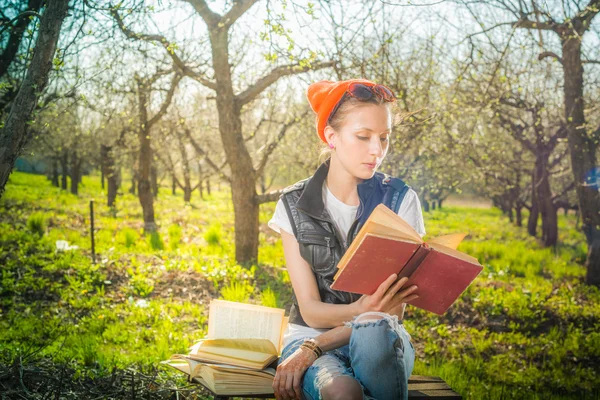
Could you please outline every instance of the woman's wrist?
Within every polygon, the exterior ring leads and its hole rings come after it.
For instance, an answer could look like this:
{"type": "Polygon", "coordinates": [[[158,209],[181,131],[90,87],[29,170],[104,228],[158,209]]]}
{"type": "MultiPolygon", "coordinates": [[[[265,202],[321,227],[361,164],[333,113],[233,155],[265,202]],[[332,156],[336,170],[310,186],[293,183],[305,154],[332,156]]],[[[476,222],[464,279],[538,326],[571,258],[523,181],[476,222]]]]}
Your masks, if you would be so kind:
{"type": "Polygon", "coordinates": [[[319,345],[319,343],[313,338],[309,338],[311,339],[307,339],[302,343],[301,347],[303,347],[311,351],[315,354],[316,358],[320,357],[322,355],[323,351],[319,345]]]}
{"type": "Polygon", "coordinates": [[[364,309],[366,308],[364,304],[364,297],[362,297],[356,301],[350,304],[350,306],[353,306],[353,316],[355,317],[367,311],[367,310],[364,309]]]}
{"type": "Polygon", "coordinates": [[[309,349],[309,348],[304,346],[300,346],[299,349],[302,352],[306,354],[309,359],[311,363],[315,361],[318,357],[317,353],[313,350],[309,349]]]}

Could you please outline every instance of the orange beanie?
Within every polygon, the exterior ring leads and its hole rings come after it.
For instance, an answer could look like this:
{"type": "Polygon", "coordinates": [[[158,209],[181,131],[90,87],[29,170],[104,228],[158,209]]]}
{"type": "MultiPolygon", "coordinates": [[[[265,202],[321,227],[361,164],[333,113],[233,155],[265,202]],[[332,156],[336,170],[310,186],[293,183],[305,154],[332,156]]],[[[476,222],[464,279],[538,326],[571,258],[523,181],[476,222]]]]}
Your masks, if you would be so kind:
{"type": "Polygon", "coordinates": [[[362,79],[353,79],[349,80],[335,82],[326,80],[316,82],[310,85],[307,90],[307,98],[312,109],[316,114],[316,122],[317,132],[320,138],[323,142],[327,143],[324,134],[324,130],[330,115],[332,111],[343,96],[350,85],[354,83],[361,83],[370,86],[375,86],[377,83],[362,79]]]}

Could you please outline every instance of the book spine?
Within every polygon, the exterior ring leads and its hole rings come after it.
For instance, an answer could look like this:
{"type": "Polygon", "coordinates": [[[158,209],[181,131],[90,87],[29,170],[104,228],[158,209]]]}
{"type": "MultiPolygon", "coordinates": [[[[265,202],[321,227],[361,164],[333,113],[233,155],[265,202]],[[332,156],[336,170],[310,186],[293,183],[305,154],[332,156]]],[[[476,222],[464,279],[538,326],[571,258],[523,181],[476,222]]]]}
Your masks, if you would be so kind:
{"type": "Polygon", "coordinates": [[[409,279],[421,263],[429,253],[431,249],[426,243],[422,243],[398,274],[398,280],[404,277],[408,277],[409,279]]]}

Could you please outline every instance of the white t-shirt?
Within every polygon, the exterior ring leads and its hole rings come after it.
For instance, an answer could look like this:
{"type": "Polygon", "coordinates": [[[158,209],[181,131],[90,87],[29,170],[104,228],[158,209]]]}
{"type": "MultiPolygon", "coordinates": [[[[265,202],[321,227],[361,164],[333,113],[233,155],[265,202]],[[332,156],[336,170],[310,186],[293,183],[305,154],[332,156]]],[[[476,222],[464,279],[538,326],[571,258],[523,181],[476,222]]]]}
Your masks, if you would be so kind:
{"type": "MultiPolygon", "coordinates": [[[[335,197],[328,188],[324,180],[322,193],[323,197],[323,203],[338,231],[342,236],[345,243],[347,239],[347,233],[356,217],[358,206],[351,206],[344,203],[335,197]]],[[[410,188],[406,193],[398,211],[398,215],[404,219],[421,237],[426,235],[420,201],[415,191],[410,188]]],[[[268,226],[280,234],[281,229],[294,236],[291,223],[282,200],[280,199],[277,204],[273,217],[268,221],[268,226]]],[[[329,330],[329,328],[321,329],[317,329],[296,324],[289,323],[284,334],[283,347],[295,339],[303,337],[314,337],[329,330]]]]}

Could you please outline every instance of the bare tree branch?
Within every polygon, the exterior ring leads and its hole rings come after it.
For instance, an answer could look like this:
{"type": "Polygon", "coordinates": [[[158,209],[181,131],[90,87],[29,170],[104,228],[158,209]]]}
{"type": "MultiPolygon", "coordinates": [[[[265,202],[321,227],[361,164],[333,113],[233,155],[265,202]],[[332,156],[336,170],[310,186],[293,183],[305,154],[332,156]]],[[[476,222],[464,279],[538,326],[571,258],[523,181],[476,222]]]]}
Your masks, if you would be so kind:
{"type": "Polygon", "coordinates": [[[262,194],[257,196],[257,200],[259,204],[267,203],[270,202],[277,201],[282,194],[283,194],[284,190],[282,189],[283,190],[273,191],[268,193],[262,194]]]}
{"type": "Polygon", "coordinates": [[[549,57],[557,59],[562,65],[563,63],[563,59],[555,53],[550,51],[546,51],[541,53],[538,55],[538,60],[542,60],[545,58],[549,57]]]}
{"type": "Polygon", "coordinates": [[[269,120],[263,117],[259,122],[256,127],[250,135],[243,140],[246,142],[247,142],[255,137],[263,123],[268,122],[269,120]]]}
{"type": "Polygon", "coordinates": [[[594,17],[600,12],[600,0],[591,0],[588,5],[584,9],[584,10],[579,13],[576,18],[580,20],[585,30],[589,29],[589,25],[594,17]]]}
{"type": "Polygon", "coordinates": [[[170,104],[171,104],[174,93],[182,77],[178,72],[176,72],[171,82],[171,86],[170,86],[166,97],[160,109],[157,114],[148,121],[148,128],[152,127],[166,112],[170,104]]]}
{"type": "Polygon", "coordinates": [[[257,80],[255,84],[249,87],[244,91],[236,96],[236,102],[239,107],[251,101],[255,98],[266,88],[283,76],[293,75],[312,70],[316,70],[331,67],[335,65],[335,61],[327,61],[313,64],[310,66],[300,66],[299,64],[279,66],[270,71],[268,74],[257,80]]]}
{"type": "Polygon", "coordinates": [[[193,138],[189,129],[186,128],[184,131],[186,136],[190,141],[197,153],[204,157],[208,164],[224,179],[231,184],[231,178],[225,174],[222,170],[223,166],[226,165],[226,162],[220,167],[215,164],[210,158],[207,153],[193,138]]]}
{"type": "Polygon", "coordinates": [[[257,177],[262,175],[268,159],[277,146],[281,141],[284,137],[288,129],[302,119],[308,114],[309,110],[307,108],[300,116],[292,119],[288,122],[282,126],[277,137],[271,143],[267,145],[261,160],[258,165],[256,169],[256,175],[257,177]]]}
{"type": "Polygon", "coordinates": [[[167,151],[166,153],[168,162],[165,162],[165,159],[159,154],[161,153],[157,151],[153,151],[154,155],[161,161],[163,165],[167,167],[170,171],[172,175],[172,177],[175,181],[178,187],[179,186],[184,191],[184,187],[178,179],[176,175],[175,165],[174,164],[169,153],[167,151]]]}
{"type": "Polygon", "coordinates": [[[251,7],[258,1],[256,0],[240,0],[233,3],[232,7],[221,19],[221,21],[224,25],[225,29],[227,29],[232,25],[251,7]]]}
{"type": "Polygon", "coordinates": [[[513,23],[512,26],[517,27],[515,28],[535,29],[553,31],[559,34],[562,24],[559,24],[553,21],[543,22],[538,23],[530,20],[524,17],[513,23]]]}
{"type": "Polygon", "coordinates": [[[221,20],[221,16],[210,9],[204,0],[184,0],[193,6],[196,11],[202,18],[205,22],[210,30],[216,28],[221,20]]]}
{"type": "Polygon", "coordinates": [[[562,192],[552,197],[552,201],[553,203],[558,199],[565,195],[567,193],[575,188],[575,184],[576,183],[572,182],[567,186],[566,186],[562,192]]]}
{"type": "Polygon", "coordinates": [[[193,70],[185,64],[172,48],[171,44],[164,36],[153,34],[144,34],[136,33],[126,27],[116,7],[110,6],[110,12],[118,26],[128,39],[132,39],[146,41],[151,43],[158,42],[164,47],[176,66],[181,70],[183,74],[197,81],[206,87],[216,91],[216,83],[207,79],[201,74],[193,70]]]}

